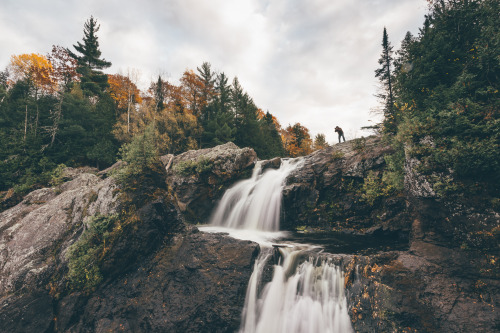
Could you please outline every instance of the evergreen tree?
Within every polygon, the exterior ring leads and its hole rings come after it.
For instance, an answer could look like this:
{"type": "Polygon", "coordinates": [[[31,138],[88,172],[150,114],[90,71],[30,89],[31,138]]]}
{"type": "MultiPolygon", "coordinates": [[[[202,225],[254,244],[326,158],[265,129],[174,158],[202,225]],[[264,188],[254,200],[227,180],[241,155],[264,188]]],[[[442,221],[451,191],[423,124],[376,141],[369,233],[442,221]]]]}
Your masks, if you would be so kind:
{"type": "MultiPolygon", "coordinates": [[[[95,19],[92,15],[84,26],[84,32],[83,43],[79,42],[73,46],[78,54],[74,53],[68,49],[69,55],[77,61],[77,71],[80,76],[80,86],[84,95],[89,97],[92,105],[91,109],[85,108],[81,110],[84,112],[82,123],[74,123],[69,127],[76,130],[81,124],[85,124],[85,136],[88,141],[84,149],[79,151],[84,154],[81,163],[87,162],[91,162],[98,167],[109,165],[114,161],[118,146],[112,134],[113,126],[116,121],[116,107],[109,93],[105,90],[109,87],[108,76],[101,71],[111,66],[111,63],[101,58],[97,33],[100,27],[95,19]]],[[[65,119],[71,123],[72,119],[65,119]]]]}
{"type": "Polygon", "coordinates": [[[397,138],[400,147],[404,145],[413,147],[411,153],[415,155],[423,162],[421,172],[429,174],[453,171],[453,179],[446,182],[437,181],[434,187],[440,194],[452,193],[458,189],[476,191],[481,187],[477,182],[483,182],[482,186],[492,195],[498,197],[500,193],[500,127],[499,116],[500,100],[498,96],[500,77],[500,64],[497,57],[500,52],[500,29],[498,23],[499,2],[494,0],[481,0],[459,1],[434,1],[418,37],[408,42],[409,38],[405,38],[400,55],[403,59],[407,59],[411,65],[409,71],[400,70],[396,72],[395,88],[398,108],[405,111],[397,138]],[[432,145],[422,143],[423,137],[432,138],[432,145]]]}
{"type": "Polygon", "coordinates": [[[216,112],[220,113],[231,114],[231,96],[232,92],[231,87],[228,83],[228,79],[224,72],[216,75],[215,88],[215,98],[214,103],[216,107],[216,112]]]}
{"type": "Polygon", "coordinates": [[[154,97],[156,109],[157,113],[158,112],[163,109],[164,105],[165,96],[164,93],[164,88],[165,84],[162,79],[160,75],[159,74],[157,82],[154,88],[154,97]]]}
{"type": "Polygon", "coordinates": [[[384,26],[382,42],[382,54],[379,60],[380,67],[375,72],[375,76],[381,81],[384,92],[377,96],[381,98],[384,104],[384,117],[385,115],[384,126],[385,130],[391,133],[395,133],[397,119],[394,110],[394,99],[392,83],[392,66],[393,58],[392,54],[393,52],[392,47],[389,41],[386,28],[384,26]]]}
{"type": "MultiPolygon", "coordinates": [[[[394,61],[394,66],[396,73],[394,77],[394,82],[393,86],[395,98],[395,101],[398,101],[398,97],[407,96],[413,92],[406,90],[406,82],[412,80],[413,74],[414,61],[412,51],[412,49],[415,44],[415,39],[412,34],[408,31],[406,34],[404,39],[401,44],[401,48],[396,53],[396,57],[394,61]]],[[[398,107],[398,111],[403,110],[397,106],[394,107],[398,107]]],[[[405,115],[400,114],[400,118],[405,115]]]]}
{"type": "Polygon", "coordinates": [[[83,43],[79,42],[73,46],[79,54],[74,53],[68,49],[69,55],[77,61],[77,72],[81,75],[80,79],[82,88],[85,94],[90,96],[101,95],[109,85],[108,82],[107,75],[103,74],[102,70],[111,66],[111,62],[101,59],[101,53],[99,46],[98,38],[96,34],[100,27],[92,16],[84,25],[84,32],[83,43]]]}
{"type": "Polygon", "coordinates": [[[212,72],[210,63],[204,62],[201,67],[196,68],[198,72],[197,77],[202,83],[201,94],[201,113],[200,115],[203,125],[213,117],[214,110],[213,103],[213,98],[215,94],[214,88],[215,80],[215,74],[212,72]]]}
{"type": "Polygon", "coordinates": [[[228,83],[228,78],[224,73],[216,74],[214,85],[214,96],[212,101],[210,104],[210,110],[214,110],[211,117],[203,123],[204,130],[203,135],[203,147],[210,147],[235,140],[235,136],[236,130],[234,120],[234,115],[231,109],[231,87],[228,83]]]}
{"type": "Polygon", "coordinates": [[[275,157],[279,157],[284,156],[284,150],[283,143],[281,137],[272,115],[268,112],[266,112],[265,116],[260,120],[261,126],[262,145],[263,144],[261,155],[261,158],[265,158],[267,159],[275,157]]]}
{"type": "Polygon", "coordinates": [[[257,113],[258,109],[251,98],[243,89],[239,83],[239,81],[236,77],[233,81],[232,90],[232,105],[234,110],[236,131],[235,136],[235,143],[241,147],[252,147],[260,157],[261,152],[262,154],[263,139],[260,132],[260,128],[257,113]]]}
{"type": "Polygon", "coordinates": [[[316,135],[314,142],[314,150],[318,150],[323,149],[327,147],[329,147],[329,145],[326,141],[325,135],[321,133],[320,133],[316,135]]]}

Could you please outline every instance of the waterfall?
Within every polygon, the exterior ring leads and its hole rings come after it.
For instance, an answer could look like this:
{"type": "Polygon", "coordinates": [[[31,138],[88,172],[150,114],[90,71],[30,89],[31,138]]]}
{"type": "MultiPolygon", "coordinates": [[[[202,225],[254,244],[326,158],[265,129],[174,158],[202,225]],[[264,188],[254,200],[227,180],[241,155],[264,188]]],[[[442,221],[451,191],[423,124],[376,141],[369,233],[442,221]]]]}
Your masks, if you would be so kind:
{"type": "Polygon", "coordinates": [[[261,247],[261,252],[254,265],[254,269],[248,284],[244,308],[242,314],[240,333],[282,333],[349,333],[353,331],[348,313],[344,287],[344,273],[327,258],[310,257],[312,251],[319,246],[292,244],[284,244],[274,248],[275,256],[279,253],[279,263],[275,265],[272,280],[262,287],[262,277],[264,270],[273,254],[273,245],[283,234],[278,232],[280,220],[282,192],[286,177],[303,162],[296,160],[283,160],[280,168],[262,171],[262,162],[257,163],[250,179],[241,181],[226,191],[212,217],[210,226],[200,227],[204,232],[228,232],[232,237],[257,241],[261,247]]]}
{"type": "Polygon", "coordinates": [[[264,249],[255,263],[255,267],[249,282],[242,318],[240,333],[266,332],[275,333],[281,332],[286,333],[348,333],[353,331],[347,309],[347,305],[344,288],[344,276],[341,270],[326,258],[316,260],[311,257],[301,262],[300,257],[305,252],[288,248],[279,248],[283,258],[283,263],[274,266],[274,272],[272,280],[264,286],[259,294],[259,282],[266,262],[270,256],[270,249],[264,249]]]}
{"type": "Polygon", "coordinates": [[[282,190],[286,177],[300,164],[300,160],[283,160],[280,169],[268,169],[262,172],[262,161],[257,162],[251,178],[239,182],[225,192],[211,220],[210,224],[214,226],[219,226],[236,229],[248,229],[264,231],[279,231],[279,226],[282,194],[282,190]]]}

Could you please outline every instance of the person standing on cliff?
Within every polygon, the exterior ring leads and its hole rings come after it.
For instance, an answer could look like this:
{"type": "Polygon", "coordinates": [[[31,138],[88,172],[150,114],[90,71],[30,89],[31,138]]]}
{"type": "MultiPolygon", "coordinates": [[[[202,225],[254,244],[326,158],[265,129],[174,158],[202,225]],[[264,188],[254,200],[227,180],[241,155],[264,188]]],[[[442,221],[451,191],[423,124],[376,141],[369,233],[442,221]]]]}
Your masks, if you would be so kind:
{"type": "Polygon", "coordinates": [[[341,142],[341,137],[345,143],[346,140],[345,139],[343,130],[338,126],[335,127],[335,132],[339,133],[338,134],[338,139],[340,144],[341,142]]]}

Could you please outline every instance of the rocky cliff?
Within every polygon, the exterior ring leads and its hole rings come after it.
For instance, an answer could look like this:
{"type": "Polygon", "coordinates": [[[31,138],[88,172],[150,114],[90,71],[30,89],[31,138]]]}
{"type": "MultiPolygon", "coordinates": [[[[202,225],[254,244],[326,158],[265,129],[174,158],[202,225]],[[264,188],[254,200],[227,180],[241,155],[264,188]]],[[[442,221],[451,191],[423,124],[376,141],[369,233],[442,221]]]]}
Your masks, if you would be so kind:
{"type": "Polygon", "coordinates": [[[298,226],[307,226],[312,228],[360,231],[371,229],[370,232],[377,230],[401,232],[401,236],[407,235],[409,228],[405,197],[399,193],[383,196],[372,202],[363,199],[363,185],[368,175],[380,176],[386,166],[384,156],[393,153],[392,148],[383,142],[379,136],[339,144],[314,152],[310,155],[303,157],[304,162],[302,167],[294,171],[288,179],[283,193],[284,205],[283,228],[292,229],[298,226]]]}
{"type": "MultiPolygon", "coordinates": [[[[257,158],[253,150],[229,143],[218,147],[161,157],[165,170],[134,195],[117,182],[111,171],[100,172],[90,169],[67,169],[62,185],[31,192],[17,205],[0,213],[0,329],[6,332],[99,332],[117,331],[146,332],[235,332],[238,328],[246,288],[259,247],[256,243],[233,240],[226,235],[200,233],[191,223],[208,221],[212,207],[231,184],[249,175],[257,158]],[[91,230],[102,230],[86,253],[100,274],[91,285],[74,283],[70,270],[76,259],[71,254],[75,245],[88,238],[91,230]],[[96,216],[109,223],[95,226],[96,216]]],[[[283,229],[303,231],[308,235],[334,233],[385,242],[392,236],[405,246],[396,248],[382,247],[369,253],[353,249],[329,256],[345,271],[351,319],[356,332],[491,332],[500,330],[500,324],[496,309],[499,305],[498,239],[495,233],[499,220],[497,212],[469,204],[444,200],[436,195],[416,167],[418,161],[406,160],[405,188],[400,191],[366,193],[369,182],[380,177],[387,168],[384,156],[394,151],[377,136],[364,140],[342,143],[304,157],[302,165],[289,176],[283,194],[283,229]]],[[[280,158],[263,162],[263,168],[279,168],[280,158]]],[[[82,281],[86,282],[93,271],[84,266],[82,281]]]]}
{"type": "Polygon", "coordinates": [[[234,331],[238,327],[247,284],[258,249],[258,244],[238,241],[223,236],[198,233],[196,228],[186,226],[181,211],[189,218],[188,210],[202,209],[208,217],[207,202],[250,168],[256,155],[251,149],[240,149],[231,143],[214,149],[192,152],[173,158],[173,167],[190,157],[210,161],[210,171],[184,170],[168,177],[166,173],[155,175],[153,181],[140,182],[141,188],[134,192],[122,187],[112,175],[121,169],[121,162],[103,173],[89,168],[65,170],[62,184],[56,187],[40,189],[29,194],[17,205],[0,213],[0,332],[98,332],[121,331],[167,332],[234,331]],[[76,243],[86,260],[81,268],[80,258],[69,255],[76,243]],[[198,191],[182,194],[183,181],[196,185],[198,191]],[[89,233],[96,230],[102,233],[89,237],[89,233]],[[71,274],[72,266],[81,270],[71,274]],[[176,191],[172,192],[166,179],[176,191]]]}
{"type": "Polygon", "coordinates": [[[250,176],[252,170],[257,159],[257,155],[253,149],[247,148],[240,149],[234,143],[230,142],[213,148],[189,151],[178,155],[166,155],[161,158],[167,171],[167,182],[175,194],[179,208],[187,220],[192,223],[207,223],[216,200],[220,198],[226,189],[239,179],[250,176]]]}
{"type": "Polygon", "coordinates": [[[490,208],[485,208],[472,197],[444,198],[437,195],[426,177],[418,172],[418,161],[408,158],[405,163],[405,185],[403,190],[385,193],[381,190],[372,202],[365,191],[369,189],[366,184],[372,177],[380,179],[386,168],[384,156],[393,153],[392,149],[378,137],[371,137],[362,142],[351,141],[318,151],[304,158],[303,167],[294,171],[288,179],[284,192],[284,227],[290,229],[299,228],[310,233],[332,230],[379,238],[383,242],[387,235],[392,234],[406,241],[408,246],[406,251],[387,251],[369,255],[343,256],[341,262],[346,272],[346,285],[349,290],[351,320],[357,332],[389,331],[406,332],[491,332],[500,330],[500,321],[496,310],[499,305],[500,277],[498,258],[500,215],[490,208]]]}

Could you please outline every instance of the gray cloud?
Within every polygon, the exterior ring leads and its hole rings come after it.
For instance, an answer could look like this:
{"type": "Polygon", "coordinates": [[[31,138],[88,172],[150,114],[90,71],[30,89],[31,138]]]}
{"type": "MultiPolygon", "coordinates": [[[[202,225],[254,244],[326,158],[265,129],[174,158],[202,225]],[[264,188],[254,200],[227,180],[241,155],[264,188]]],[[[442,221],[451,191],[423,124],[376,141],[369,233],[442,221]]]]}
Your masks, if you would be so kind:
{"type": "Polygon", "coordinates": [[[101,0],[81,1],[4,0],[0,5],[0,68],[6,67],[12,54],[49,52],[53,44],[70,47],[82,38],[84,22],[93,14],[102,26],[98,34],[103,57],[113,62],[110,73],[136,68],[142,72],[141,88],[145,88],[156,75],[168,73],[175,83],[186,68],[194,69],[204,61],[209,61],[213,67],[231,76],[238,76],[242,85],[254,99],[258,106],[273,113],[284,126],[298,122],[308,127],[313,136],[320,132],[325,134],[329,142],[335,142],[333,127],[338,124],[345,129],[348,137],[364,134],[358,128],[378,118],[369,112],[378,105],[375,97],[377,82],[373,75],[381,50],[382,28],[386,26],[392,43],[396,49],[408,29],[417,34],[425,12],[425,0],[403,0],[307,0],[213,0],[209,1],[185,0],[105,1],[101,0]]]}

